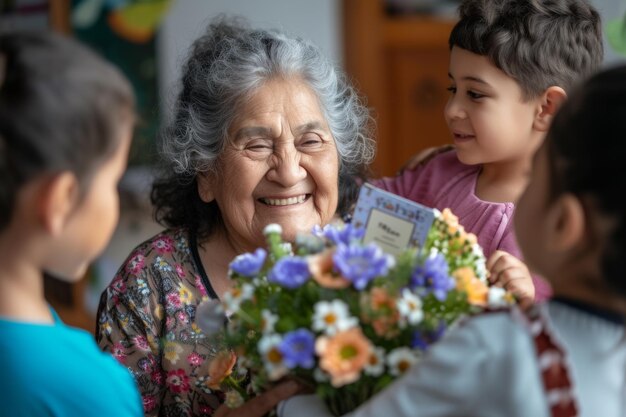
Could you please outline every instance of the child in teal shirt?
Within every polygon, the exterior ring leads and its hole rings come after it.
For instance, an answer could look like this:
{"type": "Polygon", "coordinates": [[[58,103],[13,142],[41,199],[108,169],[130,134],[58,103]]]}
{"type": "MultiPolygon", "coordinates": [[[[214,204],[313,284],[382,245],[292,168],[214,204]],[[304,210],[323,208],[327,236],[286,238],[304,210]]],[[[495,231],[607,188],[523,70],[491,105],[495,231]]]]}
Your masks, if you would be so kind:
{"type": "Polygon", "coordinates": [[[74,282],[84,275],[88,265],[106,246],[117,222],[119,206],[117,184],[125,168],[134,124],[134,97],[128,81],[113,67],[78,43],[51,33],[0,33],[0,336],[0,405],[0,416],[143,416],[143,408],[133,377],[109,355],[100,351],[90,333],[64,325],[44,298],[43,278],[47,274],[68,282],[74,282]]]}

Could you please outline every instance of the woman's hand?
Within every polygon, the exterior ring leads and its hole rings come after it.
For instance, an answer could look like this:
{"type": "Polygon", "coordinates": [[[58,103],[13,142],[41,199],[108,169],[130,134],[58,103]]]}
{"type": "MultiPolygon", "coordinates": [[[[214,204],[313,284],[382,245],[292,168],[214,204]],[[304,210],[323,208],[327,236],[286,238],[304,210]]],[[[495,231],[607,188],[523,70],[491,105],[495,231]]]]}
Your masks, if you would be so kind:
{"type": "Polygon", "coordinates": [[[487,261],[486,267],[490,274],[488,279],[492,285],[502,287],[514,294],[518,298],[520,305],[524,308],[533,303],[535,295],[535,290],[531,275],[527,267],[522,261],[505,251],[498,250],[491,255],[487,261]]]}
{"type": "Polygon", "coordinates": [[[251,399],[239,407],[235,408],[230,408],[225,405],[220,406],[214,414],[214,417],[259,417],[263,416],[273,409],[278,403],[292,396],[297,394],[302,390],[302,386],[295,381],[291,380],[279,384],[268,390],[262,394],[251,399]]]}

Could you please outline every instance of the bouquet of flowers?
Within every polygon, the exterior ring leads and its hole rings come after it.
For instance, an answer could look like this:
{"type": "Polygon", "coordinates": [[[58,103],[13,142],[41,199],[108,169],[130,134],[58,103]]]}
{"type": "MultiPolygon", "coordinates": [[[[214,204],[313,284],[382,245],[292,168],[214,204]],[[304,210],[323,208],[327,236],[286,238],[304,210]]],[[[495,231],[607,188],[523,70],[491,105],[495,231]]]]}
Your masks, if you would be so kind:
{"type": "MultiPolygon", "coordinates": [[[[239,372],[221,372],[217,383],[226,391],[227,403],[236,407],[252,392],[262,390],[272,383],[286,376],[293,376],[311,385],[324,400],[332,413],[340,415],[350,411],[384,388],[418,361],[422,352],[439,339],[446,329],[462,316],[490,305],[512,303],[512,298],[500,288],[489,287],[486,277],[485,258],[475,236],[466,232],[449,210],[437,211],[423,247],[410,249],[394,257],[385,253],[374,243],[362,244],[363,230],[347,225],[316,228],[311,235],[300,236],[291,244],[282,241],[280,225],[269,225],[265,230],[268,248],[241,255],[232,261],[230,274],[236,285],[220,302],[213,300],[200,305],[197,315],[198,325],[209,334],[220,335],[234,352],[239,372]]],[[[224,355],[231,368],[235,361],[234,356],[224,355]]]]}

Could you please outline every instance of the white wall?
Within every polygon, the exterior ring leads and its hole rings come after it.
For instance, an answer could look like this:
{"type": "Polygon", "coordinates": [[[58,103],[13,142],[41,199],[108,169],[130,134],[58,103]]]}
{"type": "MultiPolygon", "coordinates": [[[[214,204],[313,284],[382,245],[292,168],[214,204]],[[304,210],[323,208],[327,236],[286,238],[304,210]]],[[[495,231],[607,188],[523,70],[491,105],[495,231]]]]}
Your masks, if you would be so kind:
{"type": "Polygon", "coordinates": [[[176,91],[180,71],[191,43],[203,32],[211,18],[221,13],[242,16],[249,20],[251,25],[263,28],[276,28],[307,39],[319,46],[329,57],[339,63],[342,59],[340,17],[340,0],[176,0],[166,18],[160,31],[157,43],[159,64],[159,83],[164,112],[163,116],[167,117],[169,106],[176,91]]]}

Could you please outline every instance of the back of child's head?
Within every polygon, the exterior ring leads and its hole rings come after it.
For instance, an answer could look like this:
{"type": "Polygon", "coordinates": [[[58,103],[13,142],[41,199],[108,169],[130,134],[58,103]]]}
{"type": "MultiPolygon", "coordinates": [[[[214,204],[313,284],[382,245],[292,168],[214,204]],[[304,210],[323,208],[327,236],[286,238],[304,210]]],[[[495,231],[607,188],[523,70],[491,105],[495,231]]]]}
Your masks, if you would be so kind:
{"type": "Polygon", "coordinates": [[[134,96],[130,84],[118,70],[84,46],[75,41],[50,32],[0,33],[0,231],[10,222],[17,194],[22,186],[36,177],[69,171],[77,177],[83,194],[95,170],[111,156],[121,141],[122,128],[134,119],[134,96]]]}
{"type": "MultiPolygon", "coordinates": [[[[603,276],[611,288],[619,292],[621,296],[626,297],[626,182],[624,178],[624,163],[626,156],[626,65],[599,73],[590,79],[567,100],[556,116],[547,137],[547,148],[550,164],[550,192],[553,198],[565,193],[572,193],[580,198],[592,222],[594,217],[592,212],[604,219],[610,219],[615,224],[606,241],[600,242],[604,248],[601,264],[603,276]]],[[[597,239],[590,235],[587,239],[597,239]]]]}
{"type": "Polygon", "coordinates": [[[552,86],[558,86],[567,91],[580,81],[593,74],[602,63],[603,53],[601,22],[598,12],[584,0],[464,0],[459,7],[460,19],[452,30],[449,40],[449,48],[456,46],[482,56],[486,56],[495,66],[517,81],[527,99],[536,97],[552,86]]]}

